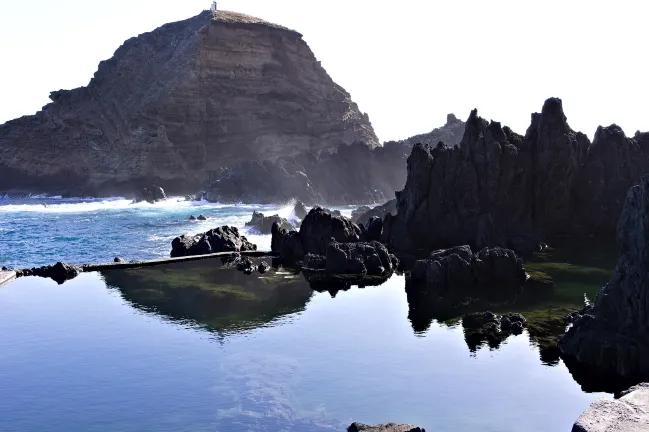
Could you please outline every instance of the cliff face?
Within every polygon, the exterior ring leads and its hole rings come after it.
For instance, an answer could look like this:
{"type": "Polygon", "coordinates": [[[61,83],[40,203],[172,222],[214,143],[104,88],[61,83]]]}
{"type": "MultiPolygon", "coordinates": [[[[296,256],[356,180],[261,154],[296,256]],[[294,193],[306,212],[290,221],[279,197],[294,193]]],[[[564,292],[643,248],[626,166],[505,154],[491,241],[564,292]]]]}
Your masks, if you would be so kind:
{"type": "Polygon", "coordinates": [[[533,114],[531,124],[524,137],[495,122],[488,122],[472,112],[459,148],[451,148],[444,145],[416,145],[408,159],[407,181],[404,190],[397,193],[398,211],[395,217],[387,216],[383,239],[398,251],[427,254],[434,249],[466,244],[479,248],[501,246],[524,252],[531,251],[540,240],[593,235],[613,236],[622,207],[626,190],[649,170],[649,134],[636,133],[635,138],[628,138],[618,126],[600,127],[592,144],[583,133],[573,131],[569,126],[560,99],[553,98],[546,101],[541,112],[533,114]]]}
{"type": "Polygon", "coordinates": [[[370,147],[378,146],[378,142],[367,116],[359,111],[347,92],[331,80],[299,33],[244,15],[221,11],[214,14],[206,12],[187,20],[166,25],[125,42],[109,60],[100,63],[98,70],[87,87],[51,93],[52,102],[35,115],[23,117],[0,125],[0,190],[15,191],[98,194],[124,193],[146,184],[159,184],[172,192],[190,191],[201,187],[210,171],[248,159],[273,160],[280,156],[292,156],[306,152],[316,153],[359,141],[370,147]]]}
{"type": "Polygon", "coordinates": [[[371,148],[359,142],[346,146],[341,146],[332,152],[323,152],[319,155],[311,153],[305,153],[292,157],[283,157],[274,162],[246,161],[217,174],[208,189],[207,198],[213,201],[224,202],[266,203],[283,202],[295,198],[307,204],[318,204],[337,205],[355,203],[383,203],[394,198],[394,192],[402,188],[406,181],[406,161],[414,143],[422,141],[436,143],[443,140],[451,146],[460,144],[466,125],[450,114],[445,125],[424,134],[400,141],[390,141],[379,147],[371,148]]]}

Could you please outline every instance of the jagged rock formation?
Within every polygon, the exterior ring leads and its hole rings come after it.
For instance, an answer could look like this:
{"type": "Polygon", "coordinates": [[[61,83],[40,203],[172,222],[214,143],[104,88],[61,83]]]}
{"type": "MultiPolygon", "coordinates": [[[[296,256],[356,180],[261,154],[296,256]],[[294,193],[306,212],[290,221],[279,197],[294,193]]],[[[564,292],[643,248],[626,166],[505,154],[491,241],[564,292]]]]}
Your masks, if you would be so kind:
{"type": "Polygon", "coordinates": [[[278,215],[266,216],[260,212],[254,211],[251,220],[244,225],[251,228],[257,232],[263,235],[271,234],[273,224],[278,223],[282,229],[291,230],[295,227],[287,219],[283,218],[278,215]]]}
{"type": "MultiPolygon", "coordinates": [[[[406,180],[406,161],[416,136],[407,140],[386,142],[383,146],[372,149],[360,142],[347,146],[343,146],[331,153],[324,152],[319,155],[306,153],[293,157],[283,157],[274,162],[246,161],[216,174],[214,180],[208,188],[207,199],[216,202],[233,202],[264,203],[283,202],[296,198],[310,205],[317,204],[326,204],[330,205],[373,202],[385,202],[394,198],[394,191],[402,188],[406,180]]],[[[426,134],[426,141],[445,139],[450,145],[458,144],[466,125],[450,114],[447,124],[426,134]]]]}
{"type": "Polygon", "coordinates": [[[575,319],[572,326],[560,341],[560,347],[563,354],[577,362],[583,367],[599,371],[597,375],[618,376],[622,380],[638,382],[649,379],[649,330],[649,176],[644,176],[639,185],[630,188],[619,222],[617,235],[621,254],[613,276],[609,282],[598,294],[593,308],[586,310],[583,315],[575,319]]]}
{"type": "Polygon", "coordinates": [[[632,185],[649,167],[649,133],[636,133],[635,138],[627,138],[617,125],[599,129],[592,144],[584,134],[572,131],[567,122],[560,99],[553,98],[546,100],[541,113],[532,114],[532,123],[523,137],[496,122],[487,122],[472,111],[460,146],[452,148],[440,143],[436,146],[415,144],[408,160],[408,175],[405,188],[397,194],[397,216],[386,216],[383,240],[397,251],[426,254],[435,249],[467,244],[478,249],[489,246],[502,246],[521,252],[531,252],[542,239],[555,239],[567,236],[613,235],[622,204],[623,189],[632,185]]]}
{"type": "Polygon", "coordinates": [[[222,252],[256,251],[258,246],[248,241],[247,237],[240,235],[236,227],[225,226],[221,226],[208,231],[204,233],[193,236],[189,235],[183,235],[175,238],[172,242],[172,250],[170,254],[171,257],[177,257],[208,254],[222,252]]]}
{"type": "Polygon", "coordinates": [[[398,260],[394,255],[390,255],[384,245],[378,242],[339,243],[334,241],[328,244],[325,255],[307,254],[304,260],[303,267],[310,270],[323,271],[330,275],[343,274],[357,275],[380,276],[391,274],[398,264],[398,260]]]}
{"type": "Polygon", "coordinates": [[[378,206],[371,208],[367,206],[360,207],[352,212],[352,216],[351,218],[354,223],[360,224],[367,225],[372,217],[378,217],[382,219],[388,214],[396,215],[397,211],[397,200],[393,199],[380,206],[378,206]]]}
{"type": "Polygon", "coordinates": [[[223,11],[214,14],[206,11],[190,19],[169,24],[127,40],[108,61],[103,61],[87,87],[51,92],[52,102],[35,115],[12,120],[0,126],[0,190],[62,193],[76,195],[101,195],[127,193],[150,184],[160,185],[170,193],[194,192],[202,187],[210,172],[241,161],[295,156],[306,152],[316,154],[361,141],[366,147],[377,147],[379,143],[366,114],[361,113],[346,91],[331,80],[298,32],[240,14],[223,11]]]}
{"type": "Polygon", "coordinates": [[[157,186],[151,186],[143,188],[137,192],[133,202],[140,202],[145,201],[153,204],[159,201],[162,201],[168,199],[164,191],[161,187],[157,186]]]}
{"type": "Polygon", "coordinates": [[[305,254],[325,255],[329,244],[333,241],[341,243],[355,243],[361,240],[361,229],[345,217],[333,215],[319,207],[312,208],[303,221],[298,232],[284,230],[275,222],[272,227],[271,251],[279,253],[280,258],[288,265],[302,261],[305,254]]]}

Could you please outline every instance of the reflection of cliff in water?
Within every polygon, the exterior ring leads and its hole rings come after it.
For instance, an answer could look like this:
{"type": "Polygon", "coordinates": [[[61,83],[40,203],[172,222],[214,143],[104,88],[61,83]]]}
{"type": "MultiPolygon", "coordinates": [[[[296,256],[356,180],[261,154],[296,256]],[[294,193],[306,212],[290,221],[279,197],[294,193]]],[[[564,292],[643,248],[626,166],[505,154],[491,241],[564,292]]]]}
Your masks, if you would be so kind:
{"type": "MultiPolygon", "coordinates": [[[[211,259],[182,263],[174,263],[161,266],[124,270],[113,270],[101,272],[106,284],[119,290],[123,298],[128,301],[135,307],[164,315],[172,319],[194,321],[214,331],[230,331],[245,330],[266,324],[281,316],[303,311],[312,295],[312,290],[302,275],[297,275],[274,269],[264,275],[255,272],[251,275],[246,275],[218,259],[211,259]]],[[[257,265],[263,259],[252,259],[257,265]]]]}

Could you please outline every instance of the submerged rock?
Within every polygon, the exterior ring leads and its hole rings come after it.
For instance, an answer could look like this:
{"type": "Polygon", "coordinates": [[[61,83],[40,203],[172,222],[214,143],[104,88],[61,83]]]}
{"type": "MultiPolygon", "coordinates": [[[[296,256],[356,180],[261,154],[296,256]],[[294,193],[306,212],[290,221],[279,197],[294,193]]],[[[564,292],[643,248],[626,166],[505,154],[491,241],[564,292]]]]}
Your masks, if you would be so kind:
{"type": "Polygon", "coordinates": [[[250,275],[254,272],[255,268],[254,264],[250,258],[246,257],[244,258],[239,259],[236,265],[237,270],[242,272],[245,274],[250,275]]]}
{"type": "Polygon", "coordinates": [[[607,432],[611,431],[628,432],[639,432],[649,430],[649,383],[644,383],[633,387],[622,393],[620,399],[599,399],[592,403],[586,411],[582,413],[573,426],[572,432],[607,432]]]}
{"type": "Polygon", "coordinates": [[[639,382],[649,380],[649,305],[649,242],[649,176],[644,176],[639,184],[629,189],[624,207],[619,220],[617,235],[621,254],[612,278],[599,292],[592,308],[570,318],[574,322],[559,343],[563,355],[577,363],[577,367],[591,368],[597,371],[598,376],[610,376],[619,377],[618,381],[639,382]]]}
{"type": "Polygon", "coordinates": [[[390,423],[386,424],[378,425],[368,425],[360,423],[355,422],[350,425],[347,430],[349,432],[425,432],[425,429],[411,425],[390,423]]]}
{"type": "Polygon", "coordinates": [[[282,218],[278,215],[269,216],[265,216],[263,213],[255,211],[252,216],[251,220],[245,224],[248,227],[250,227],[259,233],[265,235],[272,233],[272,227],[274,223],[278,223],[281,228],[287,230],[291,230],[295,227],[286,219],[282,218]]]}
{"type": "Polygon", "coordinates": [[[115,263],[124,263],[126,262],[123,258],[119,257],[115,257],[114,260],[115,263]]]}
{"type": "Polygon", "coordinates": [[[150,203],[154,203],[168,199],[164,191],[161,187],[157,186],[150,186],[141,189],[137,192],[134,201],[135,203],[145,201],[150,203]]]}
{"type": "Polygon", "coordinates": [[[171,257],[175,257],[195,255],[199,255],[222,252],[257,251],[257,246],[249,242],[245,236],[240,235],[236,227],[222,226],[194,236],[186,235],[175,238],[172,242],[172,246],[171,257]]]}

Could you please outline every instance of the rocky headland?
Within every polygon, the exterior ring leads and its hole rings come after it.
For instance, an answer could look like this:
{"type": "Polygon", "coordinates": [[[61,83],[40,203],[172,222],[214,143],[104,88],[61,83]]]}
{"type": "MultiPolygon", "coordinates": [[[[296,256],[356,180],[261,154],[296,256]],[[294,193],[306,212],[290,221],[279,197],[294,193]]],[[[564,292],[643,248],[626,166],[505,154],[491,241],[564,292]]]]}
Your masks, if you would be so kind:
{"type": "Polygon", "coordinates": [[[408,160],[406,188],[396,193],[398,214],[386,216],[383,239],[393,250],[425,255],[436,249],[466,244],[476,249],[498,246],[528,253],[542,246],[542,242],[593,236],[613,236],[627,189],[638,181],[649,165],[649,133],[637,133],[631,139],[616,125],[598,128],[592,144],[584,133],[573,131],[568,124],[560,98],[551,98],[546,101],[541,112],[532,114],[531,124],[524,137],[494,121],[489,122],[478,116],[477,110],[472,111],[459,147],[449,146],[444,143],[415,145],[408,160]]]}
{"type": "Polygon", "coordinates": [[[346,91],[332,80],[298,32],[245,15],[224,11],[206,11],[192,18],[169,24],[127,40],[110,59],[103,61],[86,87],[50,93],[51,102],[36,114],[0,124],[0,191],[48,193],[78,196],[128,195],[151,184],[159,185],[171,194],[191,193],[202,189],[210,174],[244,161],[265,160],[275,163],[276,159],[331,152],[358,142],[366,149],[377,147],[379,143],[366,114],[362,113],[346,91]]]}

